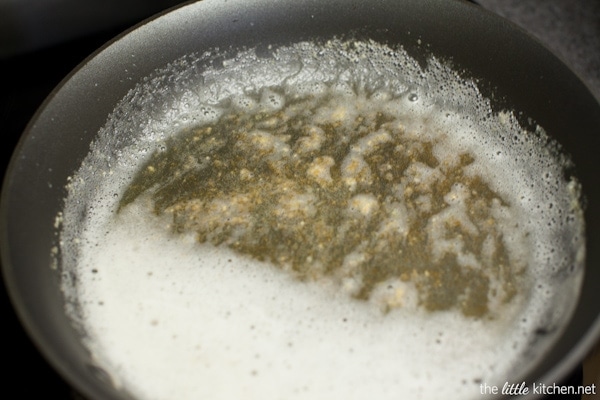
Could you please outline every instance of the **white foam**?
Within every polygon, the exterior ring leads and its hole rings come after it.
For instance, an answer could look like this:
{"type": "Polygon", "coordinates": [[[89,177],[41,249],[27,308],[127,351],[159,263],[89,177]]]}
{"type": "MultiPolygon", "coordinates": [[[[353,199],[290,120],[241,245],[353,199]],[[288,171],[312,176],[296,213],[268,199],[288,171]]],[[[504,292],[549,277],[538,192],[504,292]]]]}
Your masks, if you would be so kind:
{"type": "Polygon", "coordinates": [[[250,260],[227,250],[199,246],[192,237],[169,236],[160,225],[169,222],[148,220],[145,209],[138,205],[127,210],[107,226],[100,221],[93,221],[111,230],[98,244],[83,251],[78,278],[86,285],[80,289],[83,317],[90,335],[88,341],[99,361],[120,384],[141,398],[153,399],[314,398],[364,399],[376,393],[382,399],[403,397],[426,398],[473,398],[479,389],[479,381],[494,382],[498,375],[509,374],[514,361],[505,354],[514,352],[515,341],[521,352],[526,344],[518,333],[510,333],[502,321],[493,323],[467,319],[456,313],[430,313],[419,311],[410,295],[410,286],[399,281],[391,282],[393,289],[382,289],[378,296],[394,295],[408,307],[402,311],[385,315],[367,303],[352,301],[328,287],[326,282],[311,285],[295,281],[290,275],[269,265],[250,260]]]}
{"type": "MultiPolygon", "coordinates": [[[[492,115],[489,103],[474,86],[432,58],[425,72],[405,52],[370,42],[347,43],[333,40],[325,44],[302,43],[277,49],[272,58],[259,58],[250,49],[223,63],[224,68],[209,67],[211,54],[189,56],[158,72],[126,97],[104,127],[82,167],[69,183],[61,235],[63,286],[72,315],[86,336],[86,344],[116,384],[142,399],[231,398],[304,399],[479,398],[479,383],[493,384],[520,377],[559,334],[576,301],[583,263],[583,226],[576,182],[560,178],[564,165],[542,132],[524,133],[510,112],[492,115]],[[410,190],[422,191],[416,200],[420,211],[431,209],[434,200],[425,190],[443,176],[441,167],[459,165],[461,152],[471,154],[475,160],[463,169],[466,176],[480,176],[507,204],[493,203],[490,208],[509,254],[527,266],[522,285],[531,287],[507,305],[492,295],[489,306],[503,311],[491,320],[468,318],[457,311],[428,312],[419,306],[419,294],[413,282],[394,278],[376,287],[368,303],[348,296],[361,289],[361,276],[345,276],[340,291],[330,279],[300,283],[284,270],[242,256],[227,249],[197,244],[192,236],[170,236],[167,219],[150,217],[143,197],[116,214],[119,198],[137,169],[153,151],[162,151],[166,140],[188,126],[203,126],[216,121],[231,109],[252,113],[280,112],[279,118],[296,118],[307,110],[301,101],[309,93],[319,105],[312,127],[293,149],[282,137],[269,133],[269,120],[262,129],[248,132],[244,141],[280,160],[321,150],[326,137],[318,123],[350,124],[356,117],[376,118],[379,112],[391,119],[383,131],[360,137],[354,131],[338,140],[355,144],[341,162],[342,178],[351,190],[357,190],[347,213],[369,217],[378,210],[388,210],[390,217],[377,228],[377,236],[397,232],[405,239],[412,216],[403,199],[410,190]],[[363,158],[376,148],[400,136],[407,139],[399,150],[407,154],[422,149],[424,141],[433,142],[432,155],[441,162],[439,168],[413,162],[404,180],[395,185],[396,197],[385,201],[359,191],[375,175],[363,158]],[[179,85],[167,86],[165,77],[175,74],[179,85]],[[391,312],[381,313],[382,302],[393,307],[391,312]],[[553,334],[540,337],[535,332],[541,328],[553,334]],[[154,96],[144,94],[152,87],[154,96]],[[124,122],[121,115],[133,116],[124,122]]],[[[459,221],[468,232],[478,231],[462,201],[472,195],[457,183],[444,198],[447,208],[428,224],[436,258],[453,251],[462,265],[475,266],[493,256],[497,239],[486,237],[480,261],[466,250],[463,241],[447,238],[444,221],[459,221]]],[[[304,174],[326,187],[332,182],[333,158],[321,155],[304,174]]],[[[316,214],[311,195],[299,193],[280,210],[316,214]]],[[[361,247],[345,256],[343,268],[350,270],[364,259],[361,247]]],[[[231,214],[247,212],[241,201],[227,203],[231,214]]],[[[208,213],[200,218],[216,222],[223,215],[208,213]]],[[[252,172],[241,170],[239,176],[252,179],[252,172]]],[[[213,209],[224,208],[216,199],[213,209]]]]}

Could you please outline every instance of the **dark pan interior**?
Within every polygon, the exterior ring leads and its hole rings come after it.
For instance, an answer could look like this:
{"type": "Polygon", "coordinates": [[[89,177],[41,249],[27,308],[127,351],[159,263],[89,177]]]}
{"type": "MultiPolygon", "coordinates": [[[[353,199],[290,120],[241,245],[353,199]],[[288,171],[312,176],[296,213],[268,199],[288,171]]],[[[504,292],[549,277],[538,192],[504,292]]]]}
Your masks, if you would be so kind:
{"type": "Polygon", "coordinates": [[[79,166],[89,149],[89,145],[117,103],[143,77],[173,60],[195,51],[199,52],[216,47],[222,48],[284,44],[306,39],[329,37],[353,32],[389,43],[401,43],[412,56],[424,62],[430,53],[449,61],[466,76],[479,80],[482,93],[491,98],[496,111],[505,108],[522,111],[523,124],[538,123],[571,154],[586,195],[587,254],[586,275],[580,300],[572,320],[562,337],[527,379],[538,382],[558,382],[582,359],[600,332],[600,300],[600,194],[597,183],[600,116],[600,105],[576,76],[552,54],[513,25],[466,2],[441,0],[378,1],[374,2],[340,0],[278,1],[206,0],[185,6],[139,26],[118,38],[79,66],[49,97],[29,124],[14,154],[4,182],[2,197],[2,258],[5,277],[12,300],[27,330],[49,361],[85,395],[91,398],[128,398],[107,384],[105,375],[96,369],[64,313],[62,296],[58,287],[59,273],[51,268],[50,250],[56,243],[53,219],[62,207],[67,179],[79,166]]]}

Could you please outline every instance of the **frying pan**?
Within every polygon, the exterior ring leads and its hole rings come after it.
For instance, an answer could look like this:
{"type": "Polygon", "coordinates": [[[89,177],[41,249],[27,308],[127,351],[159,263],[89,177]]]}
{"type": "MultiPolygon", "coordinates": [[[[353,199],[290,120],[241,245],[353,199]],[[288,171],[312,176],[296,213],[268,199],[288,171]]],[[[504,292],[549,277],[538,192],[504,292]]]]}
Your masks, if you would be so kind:
{"type": "Polygon", "coordinates": [[[524,380],[549,384],[561,381],[583,358],[600,335],[600,304],[597,294],[600,290],[600,192],[596,186],[600,143],[600,106],[581,81],[555,56],[512,24],[465,2],[442,0],[365,1],[337,0],[270,1],[207,0],[182,6],[139,25],[102,48],[70,74],[48,98],[30,122],[11,160],[3,185],[1,211],[2,259],[4,278],[11,298],[25,328],[50,363],[86,397],[96,399],[127,399],[127,395],[112,387],[106,374],[96,367],[64,311],[64,300],[59,289],[60,271],[51,269],[51,249],[55,244],[54,218],[62,208],[67,179],[80,165],[97,133],[120,100],[146,75],[187,54],[217,48],[261,47],[329,37],[355,31],[381,42],[400,43],[410,55],[424,64],[431,54],[448,62],[465,77],[474,79],[495,110],[517,110],[523,126],[540,125],[563,146],[576,165],[576,173],[584,189],[587,251],[585,278],[578,304],[565,331],[524,380]]]}

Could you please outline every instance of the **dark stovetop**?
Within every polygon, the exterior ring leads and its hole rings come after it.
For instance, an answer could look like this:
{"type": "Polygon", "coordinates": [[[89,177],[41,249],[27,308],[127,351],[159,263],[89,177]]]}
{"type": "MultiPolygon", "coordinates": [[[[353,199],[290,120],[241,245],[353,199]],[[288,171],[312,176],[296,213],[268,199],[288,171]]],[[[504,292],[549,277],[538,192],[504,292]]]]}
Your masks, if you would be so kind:
{"type": "MultiPolygon", "coordinates": [[[[102,25],[99,20],[94,29],[88,28],[84,33],[64,32],[54,36],[53,41],[31,41],[18,48],[0,54],[0,123],[5,149],[13,149],[30,118],[56,85],[85,58],[106,42],[132,25],[162,8],[178,3],[173,1],[152,2],[154,9],[148,8],[129,13],[129,19],[120,18],[118,23],[102,25]]],[[[600,99],[600,0],[476,0],[480,5],[514,21],[536,36],[563,59],[588,85],[591,91],[600,99]]],[[[12,385],[21,398],[36,398],[47,397],[66,400],[80,398],[69,385],[50,367],[31,342],[18,321],[3,286],[0,286],[0,310],[2,317],[2,329],[5,338],[4,363],[9,369],[3,373],[5,389],[12,385]]],[[[581,368],[577,368],[565,384],[582,384],[581,368]]],[[[4,171],[9,160],[5,152],[0,165],[4,171]]],[[[1,36],[7,32],[0,27],[0,47],[7,38],[1,36]]],[[[122,4],[145,4],[136,0],[123,0],[122,4]]],[[[0,12],[6,3],[0,0],[0,12]]],[[[70,23],[67,18],[60,23],[70,23]]],[[[4,20],[0,16],[0,26],[4,20]]],[[[549,395],[546,399],[555,398],[549,395]]]]}

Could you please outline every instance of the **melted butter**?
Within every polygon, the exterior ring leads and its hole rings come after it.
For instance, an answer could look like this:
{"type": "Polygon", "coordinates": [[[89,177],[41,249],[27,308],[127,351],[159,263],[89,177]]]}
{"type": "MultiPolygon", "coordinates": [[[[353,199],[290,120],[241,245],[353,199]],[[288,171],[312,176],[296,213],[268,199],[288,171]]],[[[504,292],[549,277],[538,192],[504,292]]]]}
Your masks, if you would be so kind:
{"type": "Polygon", "coordinates": [[[199,242],[226,247],[260,261],[267,261],[305,281],[332,280],[356,299],[375,302],[385,312],[409,302],[393,283],[399,281],[416,289],[417,304],[429,311],[459,309],[465,316],[492,317],[523,288],[526,262],[511,253],[503,241],[504,232],[497,220],[499,209],[511,215],[511,206],[477,174],[466,174],[464,169],[475,161],[476,155],[465,151],[451,158],[437,157],[434,148],[447,145],[445,139],[451,132],[407,132],[402,120],[386,110],[387,102],[372,101],[362,93],[353,97],[330,95],[322,97],[309,96],[294,99],[279,109],[247,113],[230,112],[216,123],[185,130],[166,141],[166,150],[155,152],[141,168],[123,195],[119,207],[124,207],[145,192],[151,193],[154,213],[172,215],[171,229],[178,233],[195,233],[199,242]]]}
{"type": "Polygon", "coordinates": [[[68,314],[81,330],[88,351],[117,387],[141,399],[356,399],[437,398],[479,399],[481,382],[497,386],[522,379],[560,336],[576,304],[586,255],[579,183],[566,170],[571,165],[541,128],[526,132],[513,117],[519,110],[497,112],[473,83],[432,56],[424,69],[403,50],[372,42],[331,40],[324,43],[303,42],[276,48],[266,57],[249,48],[224,61],[221,49],[184,57],[149,75],[122,99],[101,129],[81,167],[68,182],[64,209],[58,220],[60,250],[55,252],[68,314]]]}

